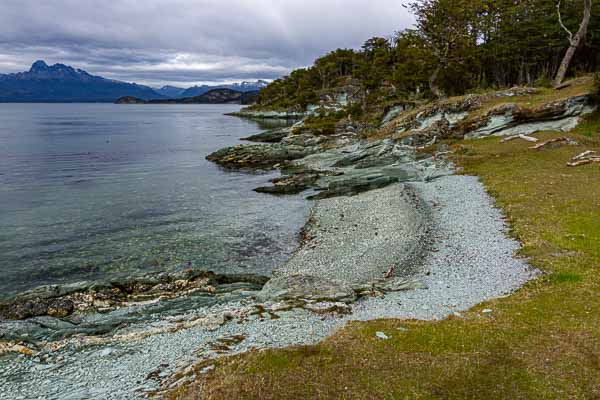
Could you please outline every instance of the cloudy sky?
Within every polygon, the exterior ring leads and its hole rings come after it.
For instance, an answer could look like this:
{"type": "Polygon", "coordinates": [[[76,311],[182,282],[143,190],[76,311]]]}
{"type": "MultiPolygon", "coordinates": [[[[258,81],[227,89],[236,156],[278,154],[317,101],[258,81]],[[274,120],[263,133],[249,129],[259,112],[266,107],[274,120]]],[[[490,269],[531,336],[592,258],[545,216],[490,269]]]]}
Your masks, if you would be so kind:
{"type": "Polygon", "coordinates": [[[399,0],[95,0],[0,0],[0,74],[27,70],[34,60],[43,59],[50,64],[61,62],[105,77],[154,85],[172,84],[182,86],[208,82],[229,82],[254,79],[272,79],[285,74],[292,69],[308,65],[317,57],[334,48],[355,48],[371,36],[386,36],[411,24],[412,18],[399,0]]]}

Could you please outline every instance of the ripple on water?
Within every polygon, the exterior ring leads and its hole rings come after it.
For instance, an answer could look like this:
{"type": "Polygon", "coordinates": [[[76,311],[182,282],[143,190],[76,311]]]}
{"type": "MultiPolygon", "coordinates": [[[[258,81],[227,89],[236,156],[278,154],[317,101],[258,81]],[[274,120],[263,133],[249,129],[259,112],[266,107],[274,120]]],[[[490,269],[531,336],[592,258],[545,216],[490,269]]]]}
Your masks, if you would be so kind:
{"type": "Polygon", "coordinates": [[[0,290],[3,294],[18,292],[43,284],[109,279],[189,266],[225,273],[251,272],[266,275],[294,250],[296,234],[304,222],[308,206],[301,196],[278,198],[254,193],[252,189],[265,184],[274,175],[267,173],[245,174],[225,171],[205,161],[203,157],[218,148],[233,144],[243,137],[263,129],[255,123],[221,114],[238,110],[236,105],[212,106],[127,107],[103,104],[50,104],[44,105],[12,104],[0,109],[0,142],[7,155],[0,159],[0,271],[3,275],[0,290]]]}

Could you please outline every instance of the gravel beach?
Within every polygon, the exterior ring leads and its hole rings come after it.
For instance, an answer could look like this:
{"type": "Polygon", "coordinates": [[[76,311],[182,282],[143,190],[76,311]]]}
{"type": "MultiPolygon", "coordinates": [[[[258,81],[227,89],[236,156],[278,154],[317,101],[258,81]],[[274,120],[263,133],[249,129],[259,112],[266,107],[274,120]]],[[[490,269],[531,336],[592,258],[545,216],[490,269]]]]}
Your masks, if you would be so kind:
{"type": "Polygon", "coordinates": [[[413,189],[409,186],[397,184],[384,189],[370,191],[354,197],[338,197],[319,202],[313,209],[304,233],[309,239],[292,257],[289,261],[274,271],[274,276],[291,275],[300,273],[327,279],[333,279],[352,284],[362,284],[381,277],[393,266],[398,266],[398,273],[404,275],[413,273],[420,257],[428,227],[428,213],[420,203],[413,189]]]}
{"type": "MultiPolygon", "coordinates": [[[[288,263],[277,270],[276,274],[309,271],[313,274],[355,282],[380,275],[393,263],[405,265],[426,285],[427,289],[391,293],[382,298],[363,298],[352,305],[353,311],[350,315],[318,315],[303,309],[262,313],[249,301],[220,304],[174,320],[163,320],[149,326],[130,326],[117,333],[119,337],[102,339],[104,343],[91,346],[84,338],[72,339],[62,350],[42,353],[35,357],[11,356],[0,360],[0,399],[130,399],[161,387],[171,374],[202,360],[246,351],[250,349],[315,343],[330,335],[349,321],[383,318],[440,319],[469,308],[485,300],[507,295],[537,275],[523,260],[515,257],[520,244],[506,236],[507,230],[501,214],[476,177],[448,176],[426,183],[397,184],[355,196],[323,200],[316,205],[309,230],[314,239],[296,253],[288,263]],[[427,242],[417,264],[409,255],[419,249],[413,246],[427,242]],[[420,232],[427,232],[428,238],[418,236],[420,232]],[[429,229],[423,230],[425,219],[429,229]],[[427,219],[421,214],[426,208],[427,219]],[[225,347],[214,343],[228,343],[225,347]],[[412,230],[416,237],[408,235],[412,230]]],[[[184,377],[171,385],[180,384],[190,377],[184,377]]]]}

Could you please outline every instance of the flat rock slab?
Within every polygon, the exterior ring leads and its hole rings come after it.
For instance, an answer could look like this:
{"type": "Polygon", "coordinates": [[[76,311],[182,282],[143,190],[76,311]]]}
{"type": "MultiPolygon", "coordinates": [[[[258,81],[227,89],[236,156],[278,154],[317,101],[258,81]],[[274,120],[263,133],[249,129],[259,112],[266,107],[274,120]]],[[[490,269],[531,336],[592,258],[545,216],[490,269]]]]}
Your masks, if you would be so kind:
{"type": "Polygon", "coordinates": [[[330,280],[308,275],[299,275],[282,276],[271,279],[263,288],[257,297],[261,301],[275,301],[298,300],[304,300],[312,302],[341,302],[348,303],[356,300],[356,295],[354,289],[349,285],[343,282],[330,280]]]}
{"type": "Polygon", "coordinates": [[[274,271],[274,276],[281,277],[301,274],[328,280],[338,281],[353,285],[368,283],[381,278],[394,265],[399,275],[408,276],[414,272],[415,260],[421,252],[427,231],[427,213],[423,211],[418,201],[406,185],[394,184],[385,188],[371,191],[352,197],[339,197],[319,201],[313,209],[311,221],[305,228],[305,236],[307,240],[288,262],[274,271]]]}

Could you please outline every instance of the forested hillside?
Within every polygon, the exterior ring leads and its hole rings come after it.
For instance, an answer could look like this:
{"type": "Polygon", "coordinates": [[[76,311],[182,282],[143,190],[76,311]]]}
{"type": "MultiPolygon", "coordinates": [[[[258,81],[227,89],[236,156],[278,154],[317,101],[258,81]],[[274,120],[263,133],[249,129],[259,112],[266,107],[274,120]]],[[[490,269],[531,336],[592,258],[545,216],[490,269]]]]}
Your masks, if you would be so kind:
{"type": "Polygon", "coordinates": [[[359,99],[362,107],[354,112],[366,111],[370,105],[396,99],[422,99],[458,95],[473,91],[519,85],[551,86],[570,46],[575,52],[566,72],[568,76],[600,70],[600,2],[587,0],[422,0],[406,5],[416,15],[416,24],[411,28],[397,32],[386,38],[377,37],[367,40],[360,50],[338,49],[316,60],[311,68],[295,70],[288,76],[275,81],[262,91],[258,99],[258,107],[277,109],[305,109],[307,105],[317,103],[322,93],[337,87],[353,87],[353,97],[359,99]],[[585,7],[591,7],[586,14],[585,7]]]}

